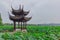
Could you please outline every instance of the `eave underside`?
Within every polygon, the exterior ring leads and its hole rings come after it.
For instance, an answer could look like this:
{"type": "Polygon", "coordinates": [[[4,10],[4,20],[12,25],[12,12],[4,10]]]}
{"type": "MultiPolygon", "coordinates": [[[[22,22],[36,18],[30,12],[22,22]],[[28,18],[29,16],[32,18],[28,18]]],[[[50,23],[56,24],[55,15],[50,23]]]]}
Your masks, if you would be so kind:
{"type": "Polygon", "coordinates": [[[32,18],[30,17],[20,17],[10,16],[10,18],[9,16],[10,20],[18,22],[26,22],[30,20],[32,18]]]}

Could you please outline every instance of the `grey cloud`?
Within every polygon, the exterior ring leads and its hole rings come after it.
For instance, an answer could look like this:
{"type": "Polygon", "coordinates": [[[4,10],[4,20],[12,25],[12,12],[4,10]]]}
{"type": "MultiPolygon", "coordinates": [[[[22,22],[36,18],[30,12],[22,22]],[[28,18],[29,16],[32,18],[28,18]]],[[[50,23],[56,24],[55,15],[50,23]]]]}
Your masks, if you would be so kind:
{"type": "Polygon", "coordinates": [[[0,11],[2,15],[3,21],[4,23],[8,23],[13,22],[9,20],[9,17],[7,12],[11,10],[11,3],[13,7],[13,8],[18,9],[19,4],[20,4],[24,5],[24,9],[29,10],[31,10],[28,16],[32,16],[31,22],[30,20],[28,23],[40,24],[43,23],[60,23],[60,0],[0,0],[0,11]]]}

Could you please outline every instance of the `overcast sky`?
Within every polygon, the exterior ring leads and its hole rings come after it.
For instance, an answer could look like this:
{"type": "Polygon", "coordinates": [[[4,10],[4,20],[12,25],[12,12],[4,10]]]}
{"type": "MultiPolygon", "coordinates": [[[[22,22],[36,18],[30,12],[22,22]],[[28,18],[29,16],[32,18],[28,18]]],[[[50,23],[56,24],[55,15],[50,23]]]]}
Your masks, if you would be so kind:
{"type": "Polygon", "coordinates": [[[51,23],[60,23],[60,0],[0,0],[0,12],[2,16],[3,22],[4,23],[11,23],[13,21],[9,20],[9,17],[8,12],[12,11],[11,10],[11,4],[14,9],[18,9],[20,4],[23,5],[24,5],[24,10],[30,10],[30,13],[28,15],[29,17],[32,16],[32,19],[27,23],[38,24],[51,23]]]}

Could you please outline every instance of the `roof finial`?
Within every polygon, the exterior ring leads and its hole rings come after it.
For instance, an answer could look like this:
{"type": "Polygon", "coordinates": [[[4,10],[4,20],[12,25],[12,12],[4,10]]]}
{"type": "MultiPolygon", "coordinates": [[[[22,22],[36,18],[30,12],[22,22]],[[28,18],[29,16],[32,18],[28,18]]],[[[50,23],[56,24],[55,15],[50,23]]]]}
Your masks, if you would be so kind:
{"type": "Polygon", "coordinates": [[[24,9],[24,5],[22,5],[22,11],[24,9]]]}
{"type": "Polygon", "coordinates": [[[12,7],[11,5],[12,10],[14,10],[12,7]]]}
{"type": "Polygon", "coordinates": [[[21,3],[19,6],[19,10],[21,10],[21,3]]]}

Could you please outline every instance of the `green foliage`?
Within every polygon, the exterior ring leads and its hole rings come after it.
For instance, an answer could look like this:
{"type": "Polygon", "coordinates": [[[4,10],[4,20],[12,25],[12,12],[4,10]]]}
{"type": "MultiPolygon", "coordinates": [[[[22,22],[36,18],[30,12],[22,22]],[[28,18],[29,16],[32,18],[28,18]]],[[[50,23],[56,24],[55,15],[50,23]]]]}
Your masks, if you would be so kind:
{"type": "Polygon", "coordinates": [[[3,25],[5,26],[0,26],[0,32],[11,31],[13,31],[13,29],[14,31],[13,26],[7,25],[3,25]]]}
{"type": "Polygon", "coordinates": [[[3,38],[6,40],[22,40],[22,38],[20,36],[20,32],[17,32],[13,34],[13,35],[9,33],[4,33],[6,34],[2,35],[2,39],[3,38]]]}
{"type": "MultiPolygon", "coordinates": [[[[27,32],[21,32],[21,31],[18,31],[12,34],[9,33],[4,33],[2,36],[3,39],[5,39],[5,40],[60,40],[60,26],[27,26],[27,32]]],[[[13,29],[12,26],[9,26],[7,25],[7,27],[6,26],[2,27],[4,30],[11,30],[11,28],[13,29]],[[4,28],[8,28],[8,29],[4,29],[4,28]],[[9,27],[9,28],[8,27],[9,27]]]]}
{"type": "Polygon", "coordinates": [[[2,34],[2,38],[4,38],[6,40],[59,40],[60,36],[58,33],[57,35],[56,33],[56,35],[52,33],[47,35],[48,34],[42,33],[25,33],[21,32],[17,32],[13,34],[7,33],[6,32],[3,36],[2,34]],[[59,36],[57,36],[58,34],[59,36]]]}
{"type": "Polygon", "coordinates": [[[9,33],[4,33],[6,34],[2,35],[2,38],[6,39],[4,40],[11,39],[12,39],[12,35],[9,33]]]}
{"type": "Polygon", "coordinates": [[[39,33],[43,32],[41,33],[53,32],[51,33],[56,32],[60,32],[60,26],[28,26],[27,29],[27,31],[33,33],[34,32],[39,33]]]}
{"type": "Polygon", "coordinates": [[[0,26],[3,25],[1,15],[0,13],[0,26]]]}

